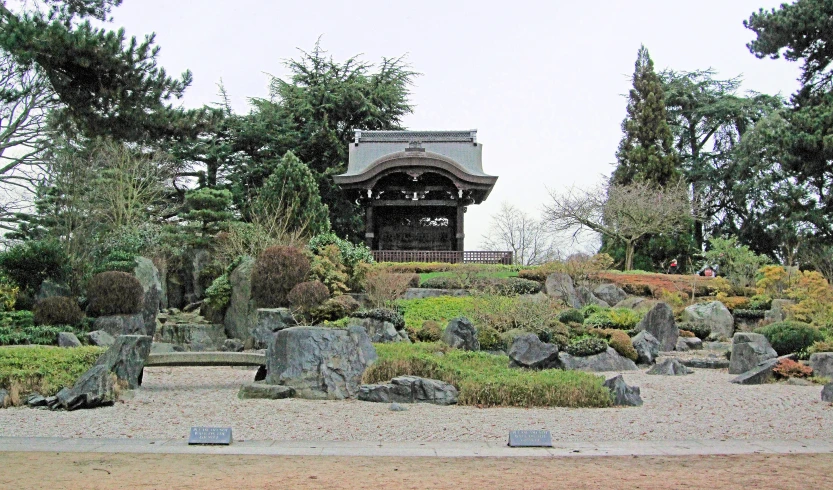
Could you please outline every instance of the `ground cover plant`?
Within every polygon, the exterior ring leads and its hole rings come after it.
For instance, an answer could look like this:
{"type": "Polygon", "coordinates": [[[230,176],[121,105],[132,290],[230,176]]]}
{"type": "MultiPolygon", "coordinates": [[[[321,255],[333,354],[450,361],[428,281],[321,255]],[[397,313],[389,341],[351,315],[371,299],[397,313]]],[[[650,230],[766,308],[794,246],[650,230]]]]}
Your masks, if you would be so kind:
{"type": "Polygon", "coordinates": [[[508,368],[508,356],[494,355],[482,352],[471,352],[452,349],[440,343],[424,343],[412,344],[393,343],[375,345],[380,359],[364,373],[363,383],[384,383],[397,376],[411,375],[443,380],[454,385],[459,391],[459,404],[485,407],[504,406],[533,407],[607,407],[612,405],[610,391],[603,386],[604,378],[579,371],[566,371],[553,369],[538,371],[508,368]]]}
{"type": "Polygon", "coordinates": [[[0,388],[6,389],[18,400],[35,391],[44,396],[52,396],[62,388],[72,386],[78,378],[94,364],[104,349],[91,346],[68,349],[64,348],[40,346],[30,347],[8,347],[0,348],[0,388]]]}
{"type": "Polygon", "coordinates": [[[68,332],[77,333],[77,329],[66,325],[59,326],[47,325],[35,325],[32,312],[23,310],[25,311],[4,312],[0,312],[0,346],[36,344],[34,345],[55,345],[57,342],[57,335],[61,332],[68,332]]]}

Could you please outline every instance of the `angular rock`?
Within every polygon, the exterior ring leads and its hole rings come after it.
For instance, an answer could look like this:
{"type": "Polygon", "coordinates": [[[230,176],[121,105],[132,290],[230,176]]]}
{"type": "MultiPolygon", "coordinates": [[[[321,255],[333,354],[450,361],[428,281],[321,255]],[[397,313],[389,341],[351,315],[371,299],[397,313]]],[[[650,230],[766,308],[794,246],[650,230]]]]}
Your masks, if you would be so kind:
{"type": "Polygon", "coordinates": [[[443,381],[413,376],[401,376],[392,379],[389,384],[367,385],[361,385],[358,398],[363,401],[389,403],[393,402],[400,403],[428,403],[440,405],[449,405],[457,403],[458,395],[458,390],[452,385],[443,381]]]}
{"type": "Polygon", "coordinates": [[[765,312],[764,321],[767,323],[781,322],[787,319],[787,312],[785,307],[796,304],[793,300],[785,299],[773,299],[769,310],[765,312]]]}
{"type": "Polygon", "coordinates": [[[221,351],[228,352],[243,352],[244,348],[243,342],[238,339],[226,339],[223,344],[220,348],[221,351]]]}
{"type": "Polygon", "coordinates": [[[470,351],[480,351],[480,344],[477,335],[477,331],[469,319],[464,317],[459,317],[451,320],[441,336],[441,340],[452,347],[470,351]]]}
{"type": "Polygon", "coordinates": [[[615,305],[624,300],[628,297],[627,293],[622,289],[614,284],[602,284],[593,289],[593,294],[610,305],[615,305]]]}
{"type": "Polygon", "coordinates": [[[663,302],[659,302],[650,309],[636,327],[637,331],[646,331],[655,337],[660,342],[660,351],[672,351],[676,346],[677,340],[679,336],[679,330],[675,323],[673,311],[670,306],[663,302]]]}
{"type": "Polygon", "coordinates": [[[27,400],[26,404],[30,407],[39,407],[46,406],[47,403],[46,398],[38,394],[32,394],[27,400]]]}
{"type": "Polygon", "coordinates": [[[72,410],[84,408],[95,408],[101,406],[112,405],[115,401],[116,397],[113,379],[106,365],[98,364],[91,368],[78,379],[71,389],[62,389],[56,396],[56,406],[68,410],[72,410]]]}
{"type": "Polygon", "coordinates": [[[258,320],[257,309],[251,293],[251,275],[254,264],[254,259],[250,257],[244,257],[240,264],[229,275],[229,282],[231,286],[231,298],[224,317],[224,324],[227,338],[239,338],[248,344],[252,343],[254,348],[261,348],[267,344],[269,339],[260,342],[254,341],[253,332],[258,320]]]}
{"type": "Polygon", "coordinates": [[[574,308],[581,308],[582,306],[571,277],[565,273],[556,272],[547,276],[545,284],[545,291],[548,296],[562,300],[568,306],[574,308]]]}
{"type": "Polygon", "coordinates": [[[360,326],[364,328],[373,343],[387,343],[404,341],[402,337],[395,327],[393,323],[373,318],[356,318],[350,320],[350,324],[360,326]]]}
{"type": "Polygon", "coordinates": [[[764,361],[776,358],[777,354],[768,341],[763,335],[749,332],[739,332],[734,335],[729,366],[729,374],[739,374],[744,373],[754,368],[764,361]]]}
{"type": "Polygon", "coordinates": [[[638,357],[637,362],[641,364],[653,364],[659,352],[660,343],[653,335],[646,331],[642,331],[632,338],[632,344],[637,353],[638,357]]]}
{"type": "Polygon", "coordinates": [[[243,385],[238,393],[238,398],[243,399],[277,399],[290,398],[295,395],[295,391],[292,387],[281,385],[271,385],[260,382],[256,382],[247,385],[243,385]]]}
{"type": "Polygon", "coordinates": [[[142,309],[142,315],[145,327],[143,334],[153,337],[156,329],[156,315],[160,311],[163,302],[162,293],[162,284],[160,277],[159,271],[153,262],[147,258],[138,256],[134,259],[137,264],[133,272],[136,277],[142,286],[144,293],[144,301],[142,309]]]}
{"type": "Polygon", "coordinates": [[[35,301],[39,302],[47,298],[60,296],[65,297],[71,297],[72,295],[69,287],[55,282],[50,279],[46,279],[41,284],[35,296],[35,301]]]}
{"type": "Polygon", "coordinates": [[[812,354],[809,359],[809,364],[813,371],[813,375],[819,377],[824,377],[833,379],[833,352],[821,352],[812,354]]]}
{"type": "Polygon", "coordinates": [[[776,358],[763,361],[763,362],[738,376],[730,381],[731,382],[737,384],[749,385],[762,384],[766,383],[774,379],[774,374],[773,369],[780,359],[776,358]]]}
{"type": "Polygon", "coordinates": [[[613,402],[615,406],[641,406],[643,402],[640,395],[640,391],[639,387],[633,386],[628,386],[621,375],[618,375],[605,381],[603,385],[610,390],[613,397],[613,402]]]}
{"type": "Polygon", "coordinates": [[[11,404],[11,399],[10,395],[8,391],[4,389],[0,389],[0,408],[7,408],[12,405],[11,404]]]}
{"type": "Polygon", "coordinates": [[[82,344],[73,332],[59,332],[57,338],[58,346],[61,347],[73,348],[74,347],[80,347],[82,344]]]}
{"type": "Polygon", "coordinates": [[[697,357],[693,358],[684,358],[679,361],[685,366],[693,368],[708,369],[726,369],[729,365],[729,360],[724,358],[716,357],[697,357]]]}
{"type": "Polygon", "coordinates": [[[582,306],[585,306],[593,304],[606,308],[610,306],[610,304],[594,295],[594,293],[588,288],[584,286],[579,286],[576,290],[577,295],[582,306]]]}
{"type": "MultiPolygon", "coordinates": [[[[252,347],[256,349],[263,348],[269,345],[275,334],[279,331],[291,327],[298,326],[291,312],[288,308],[261,308],[256,310],[256,323],[250,334],[251,338],[252,347]]],[[[243,337],[239,337],[245,342],[246,343],[243,337]]]]}
{"type": "Polygon", "coordinates": [[[730,312],[722,302],[718,301],[713,301],[706,303],[700,303],[688,306],[684,310],[682,316],[682,321],[699,325],[706,325],[711,329],[712,335],[719,339],[730,339],[734,333],[734,319],[730,312]]]}
{"type": "Polygon", "coordinates": [[[377,359],[377,354],[364,328],[352,326],[345,330],[321,327],[292,327],[279,331],[274,337],[267,350],[267,383],[290,386],[296,390],[296,397],[311,399],[335,399],[354,398],[358,393],[363,371],[377,359]]]}
{"type": "Polygon", "coordinates": [[[620,371],[637,370],[638,368],[633,361],[620,355],[613,348],[608,347],[606,351],[601,353],[589,356],[573,356],[565,352],[559,352],[558,356],[560,365],[566,370],[578,370],[596,372],[620,371]]]}
{"type": "Polygon", "coordinates": [[[184,348],[181,346],[168,343],[160,342],[152,342],[150,353],[155,354],[161,354],[177,352],[184,352],[184,348]]]}
{"type": "Polygon", "coordinates": [[[165,323],[159,327],[156,339],[161,342],[181,346],[183,351],[201,352],[218,350],[227,338],[223,324],[181,323],[177,324],[165,323]]]}
{"type": "Polygon", "coordinates": [[[833,403],[833,382],[832,382],[825,385],[824,386],[821,393],[821,400],[829,403],[833,403]]]}
{"type": "Polygon", "coordinates": [[[392,403],[389,408],[390,411],[398,412],[401,411],[406,411],[409,409],[408,408],[397,403],[392,403]]]}
{"type": "Polygon", "coordinates": [[[546,369],[558,366],[558,349],[555,345],[542,342],[537,335],[530,333],[525,333],[515,337],[509,349],[508,353],[511,367],[518,367],[536,369],[546,369]]]}
{"type": "Polygon", "coordinates": [[[667,358],[652,367],[646,374],[653,375],[659,375],[674,376],[687,375],[693,372],[684,365],[679,360],[672,358],[667,358]]]}
{"type": "Polygon", "coordinates": [[[94,330],[101,330],[106,332],[112,336],[117,337],[121,335],[145,335],[146,329],[144,318],[141,312],[136,314],[113,315],[96,317],[93,324],[94,330]]]}
{"type": "Polygon", "coordinates": [[[112,346],[115,342],[115,337],[114,337],[105,331],[101,330],[96,330],[88,333],[87,335],[91,344],[96,346],[103,347],[108,347],[112,346]]]}
{"type": "Polygon", "coordinates": [[[696,337],[679,337],[675,346],[675,350],[682,352],[693,350],[698,350],[702,349],[703,345],[702,340],[696,337]]]}
{"type": "Polygon", "coordinates": [[[104,366],[121,380],[127,381],[129,388],[134,389],[141,385],[142,370],[150,352],[152,341],[150,336],[130,335],[123,335],[118,337],[113,345],[98,358],[96,366],[104,366]]]}

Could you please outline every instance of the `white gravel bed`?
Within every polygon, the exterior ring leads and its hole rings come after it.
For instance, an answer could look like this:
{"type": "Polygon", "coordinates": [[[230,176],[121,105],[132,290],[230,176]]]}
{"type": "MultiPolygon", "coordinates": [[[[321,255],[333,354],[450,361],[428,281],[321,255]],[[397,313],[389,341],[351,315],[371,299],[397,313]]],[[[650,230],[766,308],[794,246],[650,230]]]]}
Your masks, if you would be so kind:
{"type": "Polygon", "coordinates": [[[355,401],[267,400],[238,400],[238,387],[253,380],[255,371],[229,368],[158,367],[145,369],[144,384],[133,396],[111,407],[70,412],[20,408],[0,410],[0,436],[127,438],[186,438],[191,426],[232,426],[235,440],[490,441],[505,440],[510,429],[548,429],[556,441],[665,440],[700,439],[807,439],[828,437],[833,423],[833,406],[820,401],[821,386],[794,386],[783,384],[741,386],[728,383],[732,376],[723,371],[699,370],[686,377],[650,376],[641,371],[623,373],[627,383],[641,387],[643,407],[595,409],[539,408],[480,408],[464,406],[439,407],[427,404],[409,405],[409,411],[391,412],[386,404],[355,401]]]}

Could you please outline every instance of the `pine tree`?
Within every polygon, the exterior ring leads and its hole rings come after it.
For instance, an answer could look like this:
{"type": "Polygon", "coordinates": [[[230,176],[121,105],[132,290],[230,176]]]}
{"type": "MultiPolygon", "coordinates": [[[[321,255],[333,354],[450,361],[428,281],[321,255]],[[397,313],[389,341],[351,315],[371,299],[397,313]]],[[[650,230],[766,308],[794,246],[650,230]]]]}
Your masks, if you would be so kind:
{"type": "Polygon", "coordinates": [[[652,182],[662,187],[679,179],[678,159],[673,147],[672,133],[667,122],[665,100],[662,83],[659,77],[654,70],[654,65],[646,48],[642,45],[638,52],[633,79],[633,87],[630,91],[627,109],[627,115],[622,124],[624,135],[616,154],[618,164],[612,176],[612,183],[619,185],[627,185],[634,181],[652,182]]]}

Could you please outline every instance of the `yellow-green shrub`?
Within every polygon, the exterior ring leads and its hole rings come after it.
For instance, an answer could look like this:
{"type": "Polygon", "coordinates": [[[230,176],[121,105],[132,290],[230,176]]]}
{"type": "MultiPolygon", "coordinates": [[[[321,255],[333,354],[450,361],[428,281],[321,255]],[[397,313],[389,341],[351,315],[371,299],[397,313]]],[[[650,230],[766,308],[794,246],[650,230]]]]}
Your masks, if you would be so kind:
{"type": "Polygon", "coordinates": [[[8,347],[0,349],[0,388],[9,390],[13,384],[22,396],[36,391],[44,396],[52,396],[62,388],[72,386],[78,378],[92,366],[105,349],[97,347],[79,347],[70,349],[54,347],[29,346],[25,347],[8,347]]]}
{"type": "Polygon", "coordinates": [[[633,361],[637,361],[638,355],[630,337],[625,331],[614,329],[590,329],[589,332],[594,335],[604,339],[608,341],[609,345],[621,355],[633,361]]]}

